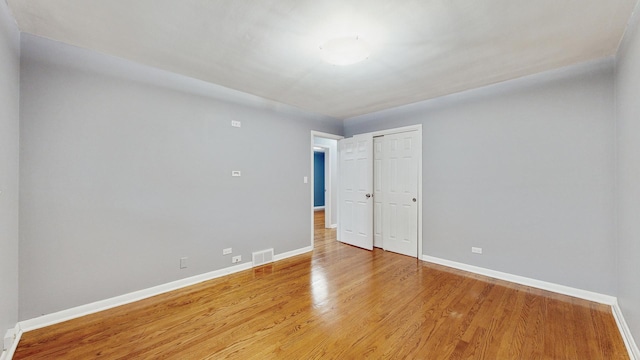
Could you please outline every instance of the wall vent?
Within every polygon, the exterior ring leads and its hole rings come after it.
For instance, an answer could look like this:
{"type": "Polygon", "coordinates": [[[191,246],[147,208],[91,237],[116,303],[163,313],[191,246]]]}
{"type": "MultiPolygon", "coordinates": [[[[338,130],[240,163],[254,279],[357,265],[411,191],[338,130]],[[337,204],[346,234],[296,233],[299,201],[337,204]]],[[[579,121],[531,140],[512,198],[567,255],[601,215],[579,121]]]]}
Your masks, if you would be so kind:
{"type": "Polygon", "coordinates": [[[273,262],[274,256],[274,249],[272,248],[264,250],[260,251],[254,252],[252,254],[253,266],[259,266],[268,263],[273,262]]]}

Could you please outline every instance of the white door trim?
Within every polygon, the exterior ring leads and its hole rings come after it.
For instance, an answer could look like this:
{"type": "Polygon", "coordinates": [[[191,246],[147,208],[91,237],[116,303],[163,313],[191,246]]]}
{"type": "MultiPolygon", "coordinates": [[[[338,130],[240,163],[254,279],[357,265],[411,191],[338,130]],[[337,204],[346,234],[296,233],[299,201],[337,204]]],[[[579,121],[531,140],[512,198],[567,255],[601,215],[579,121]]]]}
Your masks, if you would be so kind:
{"type": "MultiPolygon", "coordinates": [[[[318,210],[323,209],[325,212],[325,228],[329,228],[331,225],[332,209],[331,194],[333,190],[331,184],[331,178],[332,174],[331,169],[331,159],[332,153],[330,147],[324,145],[318,144],[314,144],[314,152],[321,152],[325,155],[324,167],[325,175],[325,179],[324,197],[325,205],[317,207],[315,205],[315,195],[314,198],[314,210],[318,210]]],[[[312,175],[315,183],[315,164],[314,165],[314,172],[312,175]]],[[[314,190],[316,185],[313,182],[314,190]]]]}
{"type": "Polygon", "coordinates": [[[373,138],[373,163],[374,161],[373,169],[374,185],[373,192],[374,214],[373,225],[374,247],[382,248],[384,247],[382,235],[382,222],[383,190],[381,186],[385,183],[382,178],[382,174],[381,172],[383,168],[382,164],[384,140],[384,136],[378,136],[373,138]]]}
{"type": "MultiPolygon", "coordinates": [[[[423,192],[422,173],[422,124],[389,129],[372,132],[372,137],[411,131],[418,131],[418,138],[420,151],[418,153],[418,232],[418,259],[422,258],[423,250],[423,200],[422,196],[423,192]]],[[[311,130],[310,139],[310,147],[309,151],[311,171],[311,176],[310,199],[312,205],[313,203],[313,155],[314,137],[319,137],[337,140],[343,139],[345,137],[343,136],[311,130]]],[[[310,233],[310,243],[313,248],[314,242],[314,231],[313,226],[311,226],[310,233]]],[[[310,205],[310,214],[311,224],[313,224],[313,207],[310,205]]],[[[338,183],[340,176],[338,173],[338,183]]]]}
{"type": "MultiPolygon", "coordinates": [[[[314,138],[317,137],[330,139],[335,140],[339,140],[344,139],[344,136],[327,133],[318,131],[312,130],[310,136],[310,147],[309,151],[310,155],[310,201],[311,199],[310,214],[311,225],[310,234],[310,244],[313,249],[314,243],[314,211],[313,207],[314,199],[314,145],[314,138]]],[[[325,198],[325,199],[329,198],[329,205],[331,205],[331,199],[330,201],[332,191],[339,191],[330,185],[329,185],[329,190],[325,198]]],[[[325,203],[325,210],[327,207],[327,203],[325,203]]],[[[339,173],[338,176],[338,183],[339,181],[339,173]]]]}
{"type": "Polygon", "coordinates": [[[376,136],[381,136],[399,133],[413,131],[419,131],[419,134],[422,134],[422,124],[416,124],[418,125],[414,125],[397,128],[381,130],[370,133],[375,137],[376,136]]]}

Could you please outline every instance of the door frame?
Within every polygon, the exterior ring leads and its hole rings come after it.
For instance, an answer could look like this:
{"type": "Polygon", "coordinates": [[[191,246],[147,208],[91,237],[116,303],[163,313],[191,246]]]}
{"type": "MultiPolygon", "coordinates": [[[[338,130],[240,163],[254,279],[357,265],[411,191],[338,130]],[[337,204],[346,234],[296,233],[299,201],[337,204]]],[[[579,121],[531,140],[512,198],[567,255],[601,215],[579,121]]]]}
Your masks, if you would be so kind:
{"type": "MultiPolygon", "coordinates": [[[[311,226],[310,233],[310,244],[313,249],[314,245],[314,209],[313,205],[314,201],[314,146],[319,146],[324,148],[329,151],[325,151],[325,169],[331,166],[330,153],[330,149],[323,147],[324,146],[314,144],[314,138],[317,137],[335,140],[339,140],[344,139],[344,136],[338,135],[312,130],[310,137],[310,147],[309,151],[310,155],[310,198],[311,202],[310,211],[311,226]]],[[[329,189],[325,195],[325,216],[328,208],[334,205],[332,201],[331,202],[332,193],[337,190],[329,183],[328,189],[329,189]]],[[[337,173],[337,178],[339,183],[339,173],[337,173]]],[[[327,176],[325,172],[325,183],[327,176]]],[[[332,174],[328,175],[331,177],[332,174]]],[[[338,215],[337,219],[339,219],[338,215]]]]}
{"type": "MultiPolygon", "coordinates": [[[[324,207],[325,215],[325,228],[329,228],[331,224],[331,203],[330,198],[332,190],[330,180],[332,174],[330,169],[331,165],[331,160],[326,158],[331,157],[331,150],[328,146],[324,145],[314,144],[314,153],[319,152],[323,153],[324,157],[324,161],[323,165],[325,177],[324,180],[325,184],[324,195],[323,193],[325,203],[324,207]]],[[[314,173],[312,174],[314,181],[313,185],[315,186],[315,157],[314,160],[314,173]]],[[[315,204],[315,193],[314,196],[314,210],[316,209],[315,204]]]]}
{"type": "Polygon", "coordinates": [[[371,132],[372,137],[388,135],[413,131],[417,131],[418,146],[420,150],[417,155],[418,167],[418,183],[417,196],[418,202],[417,237],[418,247],[417,258],[421,261],[423,250],[423,206],[422,195],[423,191],[422,174],[422,156],[423,152],[422,145],[422,124],[414,125],[371,132]]]}
{"type": "MultiPolygon", "coordinates": [[[[417,258],[421,261],[423,254],[423,200],[422,196],[423,192],[422,171],[422,157],[423,153],[422,144],[422,124],[418,124],[403,127],[387,129],[371,132],[372,137],[381,136],[404,132],[414,131],[418,131],[418,138],[420,150],[418,154],[418,191],[417,198],[419,199],[418,206],[418,217],[417,221],[418,225],[418,251],[417,258]]],[[[313,157],[314,137],[319,137],[337,140],[343,139],[346,137],[338,135],[312,130],[310,136],[310,145],[309,150],[311,178],[310,197],[310,204],[313,204],[313,184],[314,178],[313,157]]],[[[310,226],[310,243],[312,249],[314,246],[314,226],[310,226]]],[[[311,224],[314,225],[314,215],[313,206],[309,206],[311,224]]],[[[340,174],[337,174],[338,184],[340,181],[340,174]]],[[[339,222],[339,212],[337,218],[339,222]]],[[[334,191],[337,189],[331,189],[334,191]]]]}

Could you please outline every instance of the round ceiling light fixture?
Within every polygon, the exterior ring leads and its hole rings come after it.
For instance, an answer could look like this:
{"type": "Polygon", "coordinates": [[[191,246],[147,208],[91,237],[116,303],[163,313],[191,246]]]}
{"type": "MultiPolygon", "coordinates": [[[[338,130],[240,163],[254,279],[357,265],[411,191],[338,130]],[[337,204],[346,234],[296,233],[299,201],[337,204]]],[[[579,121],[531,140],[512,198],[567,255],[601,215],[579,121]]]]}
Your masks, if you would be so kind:
{"type": "Polygon", "coordinates": [[[368,44],[362,39],[357,36],[352,36],[350,37],[341,37],[330,39],[320,46],[322,53],[322,57],[324,61],[335,65],[344,66],[354,64],[364,60],[368,58],[370,54],[370,49],[368,44]]]}

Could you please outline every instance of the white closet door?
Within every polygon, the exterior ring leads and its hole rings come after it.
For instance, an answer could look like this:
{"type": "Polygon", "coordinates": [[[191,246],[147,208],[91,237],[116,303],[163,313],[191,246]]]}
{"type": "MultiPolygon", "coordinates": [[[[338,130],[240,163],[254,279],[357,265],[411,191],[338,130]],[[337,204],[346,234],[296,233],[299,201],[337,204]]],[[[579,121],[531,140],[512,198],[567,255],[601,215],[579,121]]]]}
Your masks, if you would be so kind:
{"type": "Polygon", "coordinates": [[[383,242],[382,225],[383,221],[382,217],[383,197],[383,165],[384,137],[375,137],[373,140],[373,153],[374,163],[373,167],[374,175],[374,194],[373,198],[374,206],[374,241],[374,247],[383,248],[383,242]]]}
{"type": "Polygon", "coordinates": [[[390,251],[410,256],[417,257],[418,247],[417,241],[418,187],[418,156],[419,152],[418,131],[401,133],[384,136],[384,147],[383,166],[384,170],[383,181],[383,199],[382,216],[383,220],[382,229],[384,250],[390,251]]]}
{"type": "Polygon", "coordinates": [[[373,249],[373,169],[372,138],[371,134],[365,134],[338,141],[339,150],[340,177],[339,222],[339,241],[355,246],[371,250],[373,249]]]}

